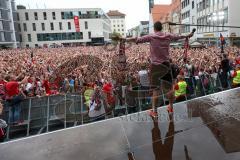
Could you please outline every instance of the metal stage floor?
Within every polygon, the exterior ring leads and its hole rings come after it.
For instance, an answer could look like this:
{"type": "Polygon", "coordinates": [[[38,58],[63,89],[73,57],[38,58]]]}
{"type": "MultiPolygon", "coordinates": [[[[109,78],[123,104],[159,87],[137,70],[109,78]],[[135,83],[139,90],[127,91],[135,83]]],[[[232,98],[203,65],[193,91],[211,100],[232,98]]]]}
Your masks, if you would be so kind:
{"type": "Polygon", "coordinates": [[[126,160],[130,159],[141,160],[240,160],[240,128],[240,89],[231,90],[182,103],[175,104],[174,121],[169,121],[169,117],[165,107],[160,108],[158,121],[154,121],[144,112],[94,123],[41,135],[14,141],[0,144],[0,159],[3,160],[126,160]],[[134,154],[134,158],[127,155],[130,151],[134,154]]]}

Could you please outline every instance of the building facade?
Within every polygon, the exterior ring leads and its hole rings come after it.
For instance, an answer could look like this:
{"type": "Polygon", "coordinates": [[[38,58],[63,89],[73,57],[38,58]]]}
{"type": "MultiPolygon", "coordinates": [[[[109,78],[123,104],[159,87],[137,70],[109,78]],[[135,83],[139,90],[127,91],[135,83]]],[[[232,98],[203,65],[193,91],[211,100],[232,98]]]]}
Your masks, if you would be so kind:
{"type": "Polygon", "coordinates": [[[139,36],[142,36],[150,34],[149,33],[149,21],[140,21],[139,30],[140,30],[139,34],[140,32],[139,36]]]}
{"type": "Polygon", "coordinates": [[[128,30],[127,37],[140,37],[146,35],[150,34],[149,33],[149,21],[140,21],[140,25],[137,26],[128,30]]]}
{"type": "MultiPolygon", "coordinates": [[[[181,0],[172,0],[171,9],[170,18],[171,16],[170,20],[171,19],[170,21],[174,23],[181,23],[181,0]]],[[[181,32],[181,27],[177,25],[175,26],[171,26],[171,32],[176,34],[180,34],[181,32]]]]}
{"type": "Polygon", "coordinates": [[[223,26],[240,26],[240,21],[239,17],[240,13],[239,7],[240,5],[240,1],[238,0],[196,0],[197,8],[197,24],[202,25],[206,25],[221,26],[219,27],[198,27],[197,30],[197,38],[198,40],[207,44],[214,45],[219,45],[219,41],[220,33],[224,36],[228,44],[232,45],[236,45],[240,46],[240,29],[238,28],[228,28],[223,26]]]}
{"type": "MultiPolygon", "coordinates": [[[[181,23],[183,24],[187,24],[184,26],[182,26],[180,32],[184,35],[188,34],[195,28],[197,27],[192,26],[188,26],[189,23],[189,25],[194,24],[196,25],[197,23],[197,11],[196,0],[181,0],[181,23]]],[[[192,42],[194,40],[196,40],[197,35],[195,34],[193,38],[191,38],[192,42]]]]}
{"type": "Polygon", "coordinates": [[[127,35],[127,37],[134,37],[135,38],[136,36],[137,38],[140,32],[139,26],[132,28],[128,30],[127,35]]]}
{"type": "Polygon", "coordinates": [[[109,41],[109,36],[111,32],[111,22],[108,16],[104,13],[102,9],[98,8],[90,8],[68,9],[27,9],[23,7],[18,7],[17,11],[19,18],[19,22],[18,29],[21,31],[19,36],[21,47],[39,47],[55,45],[76,46],[82,44],[100,44],[109,41]]]}
{"type": "MultiPolygon", "coordinates": [[[[152,25],[157,21],[159,21],[163,23],[163,32],[169,32],[177,34],[181,33],[180,32],[180,26],[169,26],[169,22],[178,23],[182,22],[181,21],[181,0],[172,0],[172,3],[168,5],[162,5],[156,4],[151,8],[150,17],[150,26],[154,26],[152,25]]],[[[153,27],[150,27],[149,29],[152,34],[153,31],[153,27]]]]}
{"type": "Polygon", "coordinates": [[[157,4],[153,5],[153,6],[151,10],[151,17],[152,15],[150,22],[149,29],[150,33],[153,33],[154,31],[153,27],[155,22],[160,21],[162,24],[163,22],[163,32],[169,32],[169,27],[167,23],[165,22],[169,22],[171,19],[170,15],[171,9],[171,5],[162,5],[157,4]]]}
{"type": "Polygon", "coordinates": [[[126,37],[126,21],[125,19],[126,15],[122,13],[117,10],[110,10],[107,14],[110,18],[111,21],[112,33],[115,32],[121,34],[121,36],[126,37]]]}
{"type": "Polygon", "coordinates": [[[13,0],[0,0],[0,48],[16,48],[18,43],[17,41],[18,41],[17,33],[15,30],[16,23],[17,19],[15,5],[15,1],[13,0]]]}

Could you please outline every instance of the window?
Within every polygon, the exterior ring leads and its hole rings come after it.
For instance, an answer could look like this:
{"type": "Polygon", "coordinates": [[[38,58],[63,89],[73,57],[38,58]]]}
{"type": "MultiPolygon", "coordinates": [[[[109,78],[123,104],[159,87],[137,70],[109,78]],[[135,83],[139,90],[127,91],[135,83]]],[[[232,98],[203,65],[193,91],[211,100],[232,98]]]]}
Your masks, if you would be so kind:
{"type": "Polygon", "coordinates": [[[59,22],[59,30],[63,30],[62,26],[62,22],[59,22]]]}
{"type": "Polygon", "coordinates": [[[2,10],[0,10],[0,19],[2,19],[2,10]]]}
{"type": "Polygon", "coordinates": [[[120,27],[120,25],[117,26],[120,27]]]}
{"type": "Polygon", "coordinates": [[[89,22],[85,21],[85,29],[88,29],[88,23],[89,22]]]}
{"type": "Polygon", "coordinates": [[[3,21],[0,21],[0,30],[3,30],[3,21]]]}
{"type": "Polygon", "coordinates": [[[88,32],[88,38],[91,39],[91,32],[88,32]]]}
{"type": "Polygon", "coordinates": [[[43,12],[44,21],[45,20],[47,20],[47,16],[46,12],[43,12]]]}
{"type": "Polygon", "coordinates": [[[27,27],[26,23],[23,23],[23,27],[24,31],[27,31],[27,27]]]}
{"type": "Polygon", "coordinates": [[[38,44],[35,44],[35,47],[38,48],[38,44]]]}
{"type": "Polygon", "coordinates": [[[23,40],[22,41],[22,36],[23,35],[19,34],[19,41],[22,42],[23,40]]]}
{"type": "Polygon", "coordinates": [[[29,20],[29,16],[27,12],[25,14],[25,20],[28,21],[29,20]]]}
{"type": "Polygon", "coordinates": [[[124,32],[124,29],[121,30],[124,32]]]}
{"type": "Polygon", "coordinates": [[[83,39],[83,33],[81,32],[69,32],[67,33],[45,33],[37,34],[37,40],[40,41],[59,41],[70,40],[74,40],[83,39]]]}
{"type": "Polygon", "coordinates": [[[70,19],[73,19],[73,12],[70,12],[70,19]]]}
{"type": "Polygon", "coordinates": [[[36,31],[36,24],[34,23],[32,23],[33,31],[36,31]]]}
{"type": "Polygon", "coordinates": [[[30,47],[29,44],[26,44],[26,48],[29,48],[30,47]]]}
{"type": "Polygon", "coordinates": [[[56,13],[54,12],[52,12],[52,16],[53,20],[56,20],[56,13]]]}
{"type": "Polygon", "coordinates": [[[41,23],[42,29],[42,31],[45,31],[45,24],[43,23],[41,23]]]}
{"type": "Polygon", "coordinates": [[[51,30],[54,30],[54,24],[52,23],[50,23],[50,26],[51,30]]]}
{"type": "Polygon", "coordinates": [[[34,12],[34,16],[35,20],[38,20],[38,13],[36,12],[34,12]]]}
{"type": "Polygon", "coordinates": [[[18,31],[21,32],[21,26],[22,25],[18,24],[18,31]]]}
{"type": "Polygon", "coordinates": [[[115,25],[112,26],[115,27],[115,25]]]}
{"type": "Polygon", "coordinates": [[[32,41],[31,36],[31,34],[26,35],[28,36],[28,42],[31,42],[32,41]]]}
{"type": "Polygon", "coordinates": [[[124,27],[124,25],[120,25],[123,27],[124,27]]]}
{"type": "Polygon", "coordinates": [[[17,21],[20,21],[19,13],[17,13],[17,21]]]}
{"type": "Polygon", "coordinates": [[[192,9],[194,9],[195,5],[193,0],[192,3],[192,9]]]}
{"type": "Polygon", "coordinates": [[[68,30],[71,30],[71,22],[68,22],[68,30]]]}
{"type": "Polygon", "coordinates": [[[81,11],[79,11],[78,14],[79,17],[81,17],[81,11]]]}
{"type": "Polygon", "coordinates": [[[120,29],[117,30],[120,32],[120,29]]]}
{"type": "Polygon", "coordinates": [[[64,19],[64,12],[61,12],[61,18],[64,19]]]}
{"type": "Polygon", "coordinates": [[[0,10],[0,19],[2,19],[2,10],[0,10]]]}
{"type": "Polygon", "coordinates": [[[4,40],[5,42],[5,37],[4,32],[0,32],[0,36],[3,42],[4,40]]]}

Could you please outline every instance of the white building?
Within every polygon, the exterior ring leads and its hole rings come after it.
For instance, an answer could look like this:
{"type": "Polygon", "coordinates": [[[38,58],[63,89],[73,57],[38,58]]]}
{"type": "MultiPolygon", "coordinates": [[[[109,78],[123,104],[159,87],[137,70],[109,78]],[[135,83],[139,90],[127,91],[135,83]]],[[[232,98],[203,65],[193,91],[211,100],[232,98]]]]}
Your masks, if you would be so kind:
{"type": "Polygon", "coordinates": [[[141,21],[139,27],[140,32],[138,33],[141,33],[137,36],[142,36],[150,34],[149,33],[149,21],[141,21]]]}
{"type": "Polygon", "coordinates": [[[102,43],[109,40],[109,36],[111,32],[111,22],[108,16],[104,13],[102,9],[96,8],[90,8],[68,9],[34,9],[18,8],[17,12],[19,16],[19,25],[18,27],[21,32],[20,37],[20,41],[21,47],[37,47],[48,46],[53,44],[69,46],[70,45],[77,45],[85,43],[102,43]],[[78,28],[77,22],[79,24],[80,32],[78,28]]]}
{"type": "Polygon", "coordinates": [[[136,38],[134,37],[139,37],[140,31],[140,30],[139,26],[137,26],[128,30],[127,37],[131,37],[136,38]]]}
{"type": "Polygon", "coordinates": [[[221,26],[223,27],[198,27],[197,34],[198,40],[201,41],[212,44],[216,44],[220,42],[219,41],[220,33],[224,36],[228,43],[240,46],[240,29],[238,28],[228,28],[223,26],[239,26],[240,26],[240,17],[239,19],[240,11],[239,7],[240,5],[240,0],[196,0],[197,4],[197,23],[200,25],[208,25],[221,26]]]}
{"type": "Polygon", "coordinates": [[[114,32],[119,33],[124,37],[126,37],[126,23],[125,19],[126,15],[122,13],[117,10],[111,10],[106,14],[110,17],[111,21],[112,33],[114,32]]]}
{"type": "Polygon", "coordinates": [[[153,19],[153,15],[151,11],[154,5],[154,0],[148,0],[149,2],[149,33],[154,33],[154,29],[153,26],[154,24],[153,19]]]}
{"type": "MultiPolygon", "coordinates": [[[[196,0],[181,0],[181,23],[184,24],[197,24],[197,11],[196,0]]],[[[182,26],[181,28],[181,32],[183,35],[190,34],[188,33],[192,32],[193,28],[198,28],[196,27],[191,26],[185,25],[187,26],[182,26]]],[[[196,38],[196,33],[195,36],[190,40],[195,40],[196,38]]]]}
{"type": "Polygon", "coordinates": [[[130,37],[140,37],[146,35],[150,34],[149,33],[149,21],[140,21],[140,25],[138,25],[138,26],[128,30],[127,36],[130,37]]]}
{"type": "Polygon", "coordinates": [[[14,0],[0,0],[0,47],[3,48],[16,48],[17,46],[17,34],[15,30],[16,23],[17,19],[16,15],[15,2],[14,0]]]}

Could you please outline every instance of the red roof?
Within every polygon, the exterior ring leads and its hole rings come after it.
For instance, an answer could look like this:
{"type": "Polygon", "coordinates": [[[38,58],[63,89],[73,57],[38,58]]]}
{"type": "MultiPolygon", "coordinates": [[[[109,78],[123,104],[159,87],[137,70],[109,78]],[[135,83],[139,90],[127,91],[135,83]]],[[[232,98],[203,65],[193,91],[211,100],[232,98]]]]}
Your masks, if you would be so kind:
{"type": "Polygon", "coordinates": [[[110,10],[107,14],[109,17],[114,16],[127,16],[123,13],[122,13],[117,10],[110,10]]]}
{"type": "Polygon", "coordinates": [[[154,22],[158,21],[165,22],[167,17],[168,17],[170,12],[171,12],[171,5],[154,5],[152,9],[152,13],[153,19],[154,22]]]}

